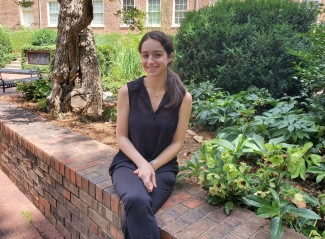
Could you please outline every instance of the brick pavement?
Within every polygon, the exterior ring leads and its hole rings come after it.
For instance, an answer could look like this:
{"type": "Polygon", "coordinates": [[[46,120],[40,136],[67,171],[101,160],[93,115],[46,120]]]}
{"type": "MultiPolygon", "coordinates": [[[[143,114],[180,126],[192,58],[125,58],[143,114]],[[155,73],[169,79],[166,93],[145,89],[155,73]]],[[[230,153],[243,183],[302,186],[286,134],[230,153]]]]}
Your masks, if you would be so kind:
{"type": "MultiPolygon", "coordinates": [[[[244,208],[236,207],[229,217],[226,215],[223,207],[214,207],[205,203],[205,194],[203,190],[195,186],[189,187],[182,183],[177,185],[171,197],[158,212],[156,216],[159,225],[166,231],[175,238],[184,238],[188,239],[192,238],[207,239],[242,239],[246,238],[259,239],[269,239],[269,221],[265,219],[256,217],[254,213],[244,208]]],[[[63,238],[44,216],[7,177],[0,169],[0,186],[2,190],[0,192],[0,239],[14,238],[12,239],[24,238],[28,239],[33,238],[46,238],[50,239],[59,238],[63,238]],[[24,211],[30,212],[34,222],[28,225],[28,220],[20,213],[24,211]]],[[[282,239],[306,239],[306,237],[292,230],[286,229],[282,239]]],[[[15,94],[15,88],[10,88],[5,94],[15,94]]],[[[162,238],[173,238],[168,235],[162,235],[162,238]]],[[[15,106],[10,109],[14,110],[15,106]]]]}
{"type": "Polygon", "coordinates": [[[0,169],[0,188],[1,186],[0,195],[0,239],[64,239],[61,235],[56,229],[34,205],[16,186],[0,169]]]}

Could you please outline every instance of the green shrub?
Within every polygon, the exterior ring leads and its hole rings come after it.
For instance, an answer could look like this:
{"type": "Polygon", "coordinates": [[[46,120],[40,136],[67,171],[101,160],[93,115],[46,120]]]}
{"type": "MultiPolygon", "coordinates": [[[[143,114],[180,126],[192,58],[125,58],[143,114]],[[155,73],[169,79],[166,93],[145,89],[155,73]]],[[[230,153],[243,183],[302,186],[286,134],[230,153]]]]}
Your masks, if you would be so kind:
{"type": "Polygon", "coordinates": [[[36,31],[36,30],[26,27],[27,28],[21,27],[19,29],[15,31],[9,30],[8,33],[13,46],[13,52],[20,55],[21,51],[22,48],[27,45],[31,45],[31,40],[33,35],[36,31]]]}
{"type": "Polygon", "coordinates": [[[42,46],[51,45],[55,45],[56,43],[57,32],[51,29],[45,28],[44,28],[35,32],[33,36],[32,37],[31,44],[35,46],[42,46]]]}
{"type": "Polygon", "coordinates": [[[97,46],[97,54],[98,60],[100,64],[101,76],[107,76],[111,67],[111,62],[113,57],[115,53],[113,49],[110,45],[99,45],[101,46],[97,46]]]}
{"type": "Polygon", "coordinates": [[[280,97],[285,93],[294,95],[299,90],[297,82],[292,77],[295,68],[292,63],[298,58],[288,53],[287,48],[300,49],[304,48],[298,33],[309,31],[317,18],[318,8],[305,2],[300,3],[292,0],[220,0],[215,5],[204,8],[198,11],[188,12],[183,20],[176,36],[176,47],[177,51],[176,70],[185,82],[200,82],[214,79],[215,85],[233,94],[245,90],[252,85],[261,88],[266,88],[275,97],[280,97]]]}
{"type": "Polygon", "coordinates": [[[127,82],[135,79],[139,77],[144,74],[140,64],[140,55],[137,50],[138,44],[143,34],[126,34],[108,33],[110,34],[95,35],[95,40],[97,47],[97,53],[100,64],[101,70],[103,91],[110,91],[114,93],[114,95],[117,94],[118,89],[127,82]]]}
{"type": "MultiPolygon", "coordinates": [[[[292,54],[299,57],[299,62],[296,63],[296,67],[297,73],[296,79],[301,83],[303,87],[302,91],[302,95],[310,97],[315,95],[319,92],[324,90],[325,86],[325,80],[324,82],[325,74],[325,58],[324,54],[325,50],[325,24],[319,24],[314,27],[310,32],[304,36],[309,47],[308,49],[299,51],[291,51],[292,54]]],[[[325,106],[325,104],[322,105],[325,106]]]]}
{"type": "Polygon", "coordinates": [[[0,67],[4,67],[3,66],[11,61],[13,56],[12,55],[12,50],[13,50],[11,41],[10,40],[9,36],[4,30],[0,28],[0,67]]]}
{"type": "Polygon", "coordinates": [[[49,94],[51,90],[51,85],[50,80],[46,79],[42,80],[40,80],[28,82],[21,82],[17,84],[17,91],[22,92],[22,93],[27,100],[34,100],[38,101],[46,98],[49,94]]]}

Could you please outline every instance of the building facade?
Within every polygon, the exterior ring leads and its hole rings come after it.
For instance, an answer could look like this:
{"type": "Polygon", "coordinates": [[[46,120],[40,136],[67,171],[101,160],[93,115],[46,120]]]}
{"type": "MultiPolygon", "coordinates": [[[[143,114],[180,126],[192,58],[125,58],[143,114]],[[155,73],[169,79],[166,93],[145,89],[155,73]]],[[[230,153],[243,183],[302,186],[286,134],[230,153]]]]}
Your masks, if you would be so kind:
{"type": "MultiPolygon", "coordinates": [[[[146,13],[145,27],[152,28],[158,28],[171,33],[175,32],[179,26],[180,22],[187,11],[197,10],[203,7],[213,4],[219,0],[117,0],[113,2],[109,0],[93,0],[94,14],[94,18],[91,25],[94,32],[99,33],[113,32],[122,33],[127,33],[129,29],[128,25],[121,23],[120,18],[114,15],[119,10],[134,7],[141,9],[142,11],[146,13]]],[[[30,7],[22,7],[19,3],[20,0],[0,0],[0,26],[6,26],[15,29],[21,26],[25,26],[37,29],[46,28],[56,29],[58,21],[59,9],[59,3],[55,0],[33,0],[33,5],[30,7]]],[[[325,3],[325,0],[306,0],[318,4],[325,3]]]]}

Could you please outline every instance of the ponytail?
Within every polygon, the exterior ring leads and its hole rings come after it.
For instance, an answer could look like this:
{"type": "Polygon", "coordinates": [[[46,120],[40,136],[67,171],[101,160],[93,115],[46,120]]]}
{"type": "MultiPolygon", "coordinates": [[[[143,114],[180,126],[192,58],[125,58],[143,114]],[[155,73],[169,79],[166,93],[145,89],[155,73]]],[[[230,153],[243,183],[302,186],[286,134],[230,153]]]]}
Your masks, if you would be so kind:
{"type": "Polygon", "coordinates": [[[174,72],[172,70],[168,69],[167,72],[167,78],[166,87],[166,91],[169,96],[170,100],[168,104],[164,106],[166,107],[164,108],[171,108],[176,107],[181,104],[184,97],[186,93],[186,89],[182,82],[181,81],[180,77],[174,72]]]}

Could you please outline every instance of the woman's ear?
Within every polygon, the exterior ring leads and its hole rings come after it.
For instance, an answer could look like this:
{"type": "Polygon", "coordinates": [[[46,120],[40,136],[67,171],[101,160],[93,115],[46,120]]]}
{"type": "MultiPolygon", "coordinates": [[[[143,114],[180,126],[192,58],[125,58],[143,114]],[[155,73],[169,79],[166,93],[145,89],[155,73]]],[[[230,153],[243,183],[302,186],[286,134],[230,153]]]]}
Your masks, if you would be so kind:
{"type": "Polygon", "coordinates": [[[174,52],[172,52],[169,56],[169,62],[170,64],[173,60],[174,56],[174,52]]]}

